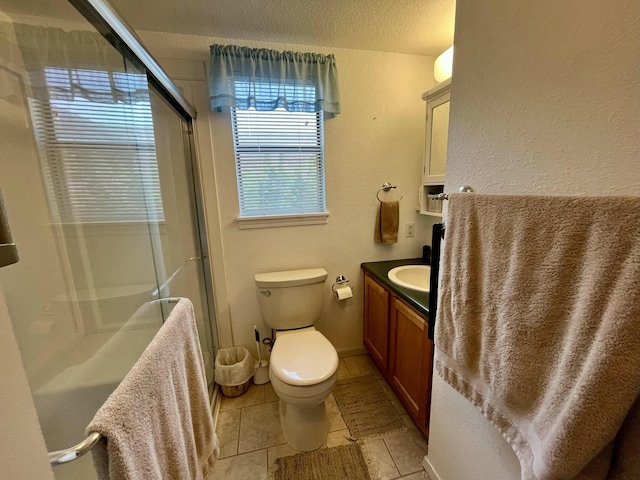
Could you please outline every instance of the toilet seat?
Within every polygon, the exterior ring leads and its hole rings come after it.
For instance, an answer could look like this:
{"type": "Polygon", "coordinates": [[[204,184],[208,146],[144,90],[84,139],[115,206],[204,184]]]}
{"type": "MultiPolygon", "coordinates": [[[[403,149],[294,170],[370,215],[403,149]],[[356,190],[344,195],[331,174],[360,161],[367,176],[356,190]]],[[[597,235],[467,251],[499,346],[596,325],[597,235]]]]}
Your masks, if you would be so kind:
{"type": "Polygon", "coordinates": [[[315,385],[297,386],[290,385],[282,381],[274,375],[270,376],[272,387],[279,398],[289,404],[308,405],[316,404],[325,400],[330,393],[336,381],[337,374],[335,374],[328,379],[315,385]]]}
{"type": "Polygon", "coordinates": [[[338,362],[338,356],[336,350],[326,337],[312,327],[299,330],[279,332],[270,358],[270,373],[283,383],[294,386],[305,386],[316,385],[329,379],[337,372],[338,362]]]}

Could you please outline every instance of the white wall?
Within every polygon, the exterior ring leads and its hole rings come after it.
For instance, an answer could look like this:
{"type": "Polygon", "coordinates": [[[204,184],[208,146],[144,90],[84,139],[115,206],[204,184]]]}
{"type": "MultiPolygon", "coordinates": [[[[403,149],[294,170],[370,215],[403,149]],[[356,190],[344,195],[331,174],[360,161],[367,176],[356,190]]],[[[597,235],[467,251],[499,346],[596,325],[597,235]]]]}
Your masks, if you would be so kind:
{"type": "MultiPolygon", "coordinates": [[[[640,195],[640,24],[640,4],[635,0],[621,0],[614,5],[603,0],[588,2],[578,0],[527,2],[458,0],[457,7],[454,65],[446,190],[465,183],[482,193],[587,194],[599,195],[622,194],[640,195]]],[[[436,376],[433,385],[429,454],[429,461],[442,480],[520,479],[520,470],[514,455],[502,438],[475,408],[436,376]]]]}
{"type": "MultiPolygon", "coordinates": [[[[208,112],[213,144],[213,160],[201,152],[201,162],[214,162],[215,177],[204,178],[208,208],[212,205],[211,190],[215,181],[219,219],[219,225],[208,225],[211,235],[221,234],[225,277],[226,299],[217,288],[218,324],[222,347],[226,338],[225,325],[231,324],[233,343],[254,349],[252,325],[261,325],[263,334],[269,333],[261,318],[254,282],[256,272],[324,266],[328,273],[324,313],[317,326],[340,351],[347,352],[362,348],[362,295],[360,262],[421,256],[421,246],[430,242],[431,220],[415,213],[424,146],[425,105],[420,94],[433,86],[433,58],[428,57],[353,50],[278,44],[259,44],[264,47],[335,54],[339,72],[343,114],[325,121],[325,152],[327,207],[331,214],[328,225],[288,227],[248,230],[239,230],[236,221],[238,206],[231,127],[228,113],[208,112]],[[372,239],[377,203],[375,194],[385,180],[399,186],[388,198],[404,197],[401,203],[401,232],[398,244],[390,246],[376,245],[372,239]],[[332,297],[329,287],[339,273],[350,278],[355,294],[354,299],[339,303],[332,297]],[[412,240],[404,237],[405,222],[415,222],[416,235],[412,240]]],[[[145,32],[140,35],[152,53],[165,65],[172,58],[208,60],[208,46],[213,43],[236,43],[254,46],[258,44],[232,40],[145,32]]]]}

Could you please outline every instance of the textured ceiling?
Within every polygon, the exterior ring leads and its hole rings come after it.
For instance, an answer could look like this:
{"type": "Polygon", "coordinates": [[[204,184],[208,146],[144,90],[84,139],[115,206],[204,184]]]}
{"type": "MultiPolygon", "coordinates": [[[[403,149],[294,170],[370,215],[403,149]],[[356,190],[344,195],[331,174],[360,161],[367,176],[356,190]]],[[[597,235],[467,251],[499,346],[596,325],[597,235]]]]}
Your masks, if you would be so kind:
{"type": "MultiPolygon", "coordinates": [[[[134,29],[220,37],[242,40],[262,41],[394,52],[434,56],[441,53],[453,43],[455,0],[186,0],[109,0],[134,29]]],[[[0,0],[0,9],[9,12],[69,19],[70,6],[63,0],[0,0]]]]}
{"type": "Polygon", "coordinates": [[[191,0],[187,2],[172,0],[110,0],[134,28],[138,29],[221,37],[237,39],[270,41],[428,55],[438,55],[453,43],[455,0],[191,0]]]}

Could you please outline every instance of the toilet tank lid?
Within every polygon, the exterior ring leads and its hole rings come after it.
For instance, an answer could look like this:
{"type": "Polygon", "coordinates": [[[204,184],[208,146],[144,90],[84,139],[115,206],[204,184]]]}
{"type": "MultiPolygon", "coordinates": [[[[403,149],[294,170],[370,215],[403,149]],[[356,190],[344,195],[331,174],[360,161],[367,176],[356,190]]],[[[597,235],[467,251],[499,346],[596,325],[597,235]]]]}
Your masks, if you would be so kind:
{"type": "Polygon", "coordinates": [[[258,287],[267,288],[287,287],[304,285],[323,282],[328,275],[325,269],[321,268],[286,271],[272,272],[255,274],[255,281],[258,287]]]}

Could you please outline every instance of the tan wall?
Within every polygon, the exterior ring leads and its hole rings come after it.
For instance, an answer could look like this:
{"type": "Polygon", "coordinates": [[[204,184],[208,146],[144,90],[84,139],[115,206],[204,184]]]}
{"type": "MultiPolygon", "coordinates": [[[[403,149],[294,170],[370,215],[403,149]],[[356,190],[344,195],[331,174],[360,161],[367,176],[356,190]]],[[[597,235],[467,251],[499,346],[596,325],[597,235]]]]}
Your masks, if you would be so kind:
{"type": "MultiPolygon", "coordinates": [[[[636,0],[623,0],[613,5],[606,1],[523,2],[458,0],[457,7],[454,68],[446,187],[450,190],[460,184],[469,184],[478,192],[488,193],[592,195],[630,194],[640,196],[640,63],[640,31],[638,24],[640,5],[636,0]]],[[[433,383],[429,459],[442,480],[468,480],[482,478],[509,480],[521,477],[517,460],[504,440],[476,409],[436,376],[433,383]]]]}

